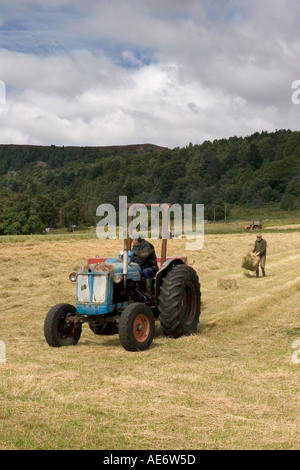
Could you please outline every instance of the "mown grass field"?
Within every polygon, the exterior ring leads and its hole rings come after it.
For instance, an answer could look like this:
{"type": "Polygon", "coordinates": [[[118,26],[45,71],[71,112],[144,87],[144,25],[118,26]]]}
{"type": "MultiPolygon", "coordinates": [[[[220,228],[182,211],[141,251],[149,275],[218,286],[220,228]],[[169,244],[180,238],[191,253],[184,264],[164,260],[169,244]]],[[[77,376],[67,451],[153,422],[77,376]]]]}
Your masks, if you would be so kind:
{"type": "MultiPolygon", "coordinates": [[[[48,309],[57,302],[75,302],[75,286],[68,281],[69,273],[85,262],[90,255],[115,255],[122,247],[121,242],[84,239],[41,240],[34,237],[22,243],[2,240],[0,247],[1,262],[0,269],[0,339],[6,344],[6,362],[0,365],[0,449],[129,449],[140,450],[157,449],[298,449],[300,440],[300,365],[291,362],[293,341],[300,339],[300,232],[264,234],[268,244],[266,278],[256,278],[241,269],[242,256],[254,246],[255,233],[206,235],[204,248],[197,252],[185,252],[184,240],[169,241],[168,255],[187,254],[200,278],[203,301],[199,327],[196,335],[175,340],[164,337],[157,322],[156,336],[149,350],[139,353],[126,352],[120,345],[117,335],[109,337],[94,335],[85,324],[78,346],[63,348],[50,348],[43,338],[43,322],[48,309]],[[224,290],[217,286],[218,279],[236,279],[237,289],[224,290]]],[[[154,243],[159,253],[159,241],[154,243]]]]}

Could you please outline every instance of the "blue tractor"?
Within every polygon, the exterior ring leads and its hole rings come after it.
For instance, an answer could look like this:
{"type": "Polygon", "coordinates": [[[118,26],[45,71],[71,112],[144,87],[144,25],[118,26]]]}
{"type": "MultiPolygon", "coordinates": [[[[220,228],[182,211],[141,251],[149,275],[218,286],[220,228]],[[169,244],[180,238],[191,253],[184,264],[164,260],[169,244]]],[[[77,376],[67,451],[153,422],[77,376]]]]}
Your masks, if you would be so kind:
{"type": "Polygon", "coordinates": [[[118,258],[98,258],[88,260],[87,265],[81,268],[75,273],[70,273],[70,280],[76,283],[76,307],[70,304],[62,303],[53,306],[46,316],[44,324],[44,333],[47,343],[54,347],[74,345],[79,341],[83,323],[87,323],[94,334],[102,335],[112,335],[118,333],[121,345],[128,351],[139,351],[146,350],[151,345],[155,332],[155,319],[159,319],[163,333],[167,336],[175,338],[185,335],[189,335],[196,332],[200,314],[201,298],[200,285],[196,271],[190,266],[186,264],[186,258],[166,258],[166,239],[162,239],[161,267],[153,280],[151,293],[142,276],[142,271],[138,264],[131,262],[131,240],[128,236],[124,244],[124,250],[118,258]]]}

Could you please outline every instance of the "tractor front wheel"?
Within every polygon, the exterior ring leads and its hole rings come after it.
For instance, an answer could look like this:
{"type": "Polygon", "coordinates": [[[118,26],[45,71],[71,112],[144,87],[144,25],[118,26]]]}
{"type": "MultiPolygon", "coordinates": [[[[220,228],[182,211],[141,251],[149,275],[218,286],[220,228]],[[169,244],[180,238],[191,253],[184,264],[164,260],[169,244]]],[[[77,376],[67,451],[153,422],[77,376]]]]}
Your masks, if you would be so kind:
{"type": "Polygon", "coordinates": [[[125,308],[120,317],[118,329],[119,333],[119,338],[122,346],[129,351],[139,351],[146,350],[152,342],[155,331],[155,323],[154,316],[151,309],[147,305],[140,303],[133,303],[125,308]]]}
{"type": "Polygon", "coordinates": [[[81,334],[82,324],[73,322],[67,320],[68,315],[76,313],[76,308],[69,304],[62,303],[56,305],[51,308],[46,316],[44,324],[44,335],[47,342],[50,346],[56,347],[74,345],[79,341],[81,334]]]}

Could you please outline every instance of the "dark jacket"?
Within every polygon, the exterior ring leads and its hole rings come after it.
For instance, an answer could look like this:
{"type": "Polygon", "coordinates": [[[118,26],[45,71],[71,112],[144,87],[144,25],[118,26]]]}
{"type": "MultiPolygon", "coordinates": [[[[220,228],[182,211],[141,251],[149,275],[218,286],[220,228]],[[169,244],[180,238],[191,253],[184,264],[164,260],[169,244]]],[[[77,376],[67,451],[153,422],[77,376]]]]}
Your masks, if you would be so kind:
{"type": "Polygon", "coordinates": [[[256,239],[254,247],[253,252],[257,253],[258,252],[260,253],[260,257],[266,256],[266,254],[267,242],[263,239],[257,240],[259,239],[256,239]]]}
{"type": "Polygon", "coordinates": [[[131,261],[136,263],[140,265],[141,269],[143,269],[151,267],[157,267],[157,260],[155,252],[155,250],[152,244],[145,240],[141,240],[141,241],[138,246],[134,246],[132,250],[133,254],[131,261]]]}

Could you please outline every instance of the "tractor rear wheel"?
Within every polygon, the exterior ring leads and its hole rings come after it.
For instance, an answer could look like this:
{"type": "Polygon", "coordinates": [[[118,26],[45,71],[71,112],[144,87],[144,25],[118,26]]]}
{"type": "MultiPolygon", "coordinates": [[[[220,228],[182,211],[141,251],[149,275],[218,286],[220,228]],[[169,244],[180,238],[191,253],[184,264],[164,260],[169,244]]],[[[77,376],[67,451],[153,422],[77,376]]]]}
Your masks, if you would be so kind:
{"type": "Polygon", "coordinates": [[[120,317],[118,329],[121,344],[127,351],[139,351],[146,350],[152,342],[155,331],[155,323],[154,316],[151,309],[147,305],[140,303],[132,303],[125,308],[120,317]]]}
{"type": "Polygon", "coordinates": [[[79,341],[81,335],[82,327],[82,323],[68,322],[67,320],[68,314],[73,314],[76,312],[76,308],[69,304],[61,303],[56,305],[51,308],[46,316],[44,324],[44,335],[47,342],[50,346],[56,347],[74,345],[79,341]]]}
{"type": "Polygon", "coordinates": [[[158,308],[159,312],[159,318],[163,333],[167,336],[175,338],[185,335],[189,335],[196,332],[200,314],[201,298],[200,285],[196,271],[191,267],[184,264],[179,264],[172,268],[163,279],[160,291],[158,308]]]}

